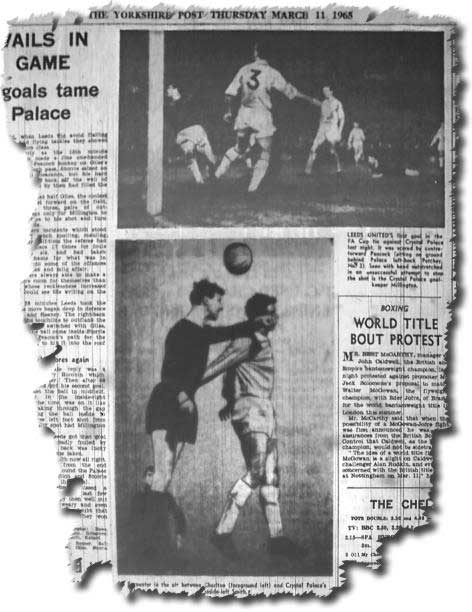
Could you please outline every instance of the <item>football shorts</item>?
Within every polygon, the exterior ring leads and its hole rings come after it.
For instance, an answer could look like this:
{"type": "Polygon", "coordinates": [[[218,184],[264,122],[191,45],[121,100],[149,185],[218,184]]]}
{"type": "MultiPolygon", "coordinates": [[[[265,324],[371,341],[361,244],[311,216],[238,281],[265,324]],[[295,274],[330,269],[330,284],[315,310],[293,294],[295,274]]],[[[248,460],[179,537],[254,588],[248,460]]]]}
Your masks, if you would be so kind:
{"type": "Polygon", "coordinates": [[[354,155],[361,156],[362,156],[363,152],[363,142],[354,142],[353,145],[353,149],[354,155]]]}
{"type": "Polygon", "coordinates": [[[181,409],[174,390],[170,388],[164,383],[160,382],[153,389],[147,404],[145,420],[146,432],[150,434],[156,430],[167,430],[176,440],[194,444],[196,440],[198,425],[198,413],[196,408],[190,415],[181,409]]]}
{"type": "Polygon", "coordinates": [[[237,114],[234,125],[234,130],[237,132],[241,132],[249,130],[254,133],[256,138],[264,138],[273,136],[276,130],[273,120],[272,113],[268,110],[264,108],[251,108],[242,106],[237,114]]]}
{"type": "Polygon", "coordinates": [[[204,128],[200,125],[194,125],[183,129],[177,134],[175,142],[182,150],[186,154],[192,154],[195,150],[204,149],[209,143],[208,137],[204,128]]]}
{"type": "Polygon", "coordinates": [[[340,139],[339,130],[336,124],[329,123],[322,123],[319,128],[312,145],[311,150],[314,151],[324,142],[327,141],[331,144],[336,144],[340,139]]]}
{"type": "Polygon", "coordinates": [[[231,419],[233,427],[238,435],[244,435],[248,433],[263,433],[267,435],[269,439],[276,438],[276,426],[275,415],[272,401],[267,399],[258,398],[253,396],[244,396],[239,398],[234,402],[231,413],[231,419]]]}

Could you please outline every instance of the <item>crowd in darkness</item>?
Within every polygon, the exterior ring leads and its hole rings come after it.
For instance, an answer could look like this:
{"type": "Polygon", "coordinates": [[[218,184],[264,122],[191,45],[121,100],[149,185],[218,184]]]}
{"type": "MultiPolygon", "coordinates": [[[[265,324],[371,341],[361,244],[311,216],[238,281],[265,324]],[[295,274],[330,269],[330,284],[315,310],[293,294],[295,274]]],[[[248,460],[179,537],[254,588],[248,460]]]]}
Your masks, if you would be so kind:
{"type": "MultiPolygon", "coordinates": [[[[406,166],[421,167],[431,156],[430,141],[443,120],[443,70],[443,47],[441,34],[432,33],[333,32],[325,33],[273,33],[259,35],[248,32],[186,32],[166,35],[165,52],[165,81],[174,83],[193,100],[195,107],[201,110],[202,122],[217,153],[223,152],[234,137],[231,128],[222,121],[224,110],[224,91],[239,68],[250,61],[252,44],[263,36],[272,52],[268,62],[279,70],[283,76],[305,94],[320,98],[323,85],[330,84],[335,95],[343,104],[346,116],[343,140],[347,140],[353,121],[357,121],[366,134],[365,153],[382,159],[384,172],[402,172],[406,166]]],[[[319,110],[301,101],[291,102],[274,94],[274,118],[278,129],[275,145],[282,156],[298,159],[306,156],[318,127],[319,110]]],[[[169,147],[173,136],[168,133],[166,141],[169,147]]]]}

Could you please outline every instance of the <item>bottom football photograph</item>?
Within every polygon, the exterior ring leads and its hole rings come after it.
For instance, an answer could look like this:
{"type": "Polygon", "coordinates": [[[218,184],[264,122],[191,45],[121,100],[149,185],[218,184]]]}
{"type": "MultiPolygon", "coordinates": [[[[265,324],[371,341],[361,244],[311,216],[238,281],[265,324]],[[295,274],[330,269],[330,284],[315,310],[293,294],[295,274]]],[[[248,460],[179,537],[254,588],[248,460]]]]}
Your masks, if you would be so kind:
{"type": "Polygon", "coordinates": [[[115,560],[118,576],[188,575],[193,576],[331,576],[333,572],[334,511],[334,356],[333,240],[328,238],[247,238],[242,239],[120,240],[116,243],[115,313],[114,469],[113,487],[115,560]]]}

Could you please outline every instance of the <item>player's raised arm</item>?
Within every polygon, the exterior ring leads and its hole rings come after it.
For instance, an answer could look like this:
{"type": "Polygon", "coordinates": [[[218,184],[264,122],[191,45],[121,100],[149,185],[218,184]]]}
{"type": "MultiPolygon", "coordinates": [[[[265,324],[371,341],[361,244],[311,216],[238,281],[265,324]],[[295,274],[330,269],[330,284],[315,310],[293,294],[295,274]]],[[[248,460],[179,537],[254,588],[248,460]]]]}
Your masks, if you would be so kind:
{"type": "Polygon", "coordinates": [[[321,102],[301,92],[285,79],[281,73],[273,68],[272,81],[271,86],[275,89],[281,93],[290,100],[300,99],[312,104],[321,106],[321,102]]]}
{"type": "Polygon", "coordinates": [[[242,337],[249,337],[266,326],[268,322],[268,316],[261,316],[256,318],[253,320],[248,320],[227,326],[223,326],[205,325],[203,328],[205,339],[209,344],[213,344],[231,340],[231,341],[242,337]]]}
{"type": "Polygon", "coordinates": [[[242,75],[240,69],[227,88],[225,92],[225,112],[223,117],[226,122],[230,122],[232,118],[232,111],[234,99],[238,96],[241,88],[241,83],[242,75]]]}
{"type": "Polygon", "coordinates": [[[307,102],[312,105],[321,107],[321,103],[322,102],[317,99],[307,95],[303,93],[298,90],[296,90],[296,94],[295,99],[299,99],[307,102]]]}
{"type": "Polygon", "coordinates": [[[321,101],[320,101],[316,98],[311,97],[302,93],[298,91],[297,94],[297,98],[305,101],[312,105],[316,106],[321,107],[321,101]]]}
{"type": "Polygon", "coordinates": [[[272,69],[271,80],[271,87],[277,91],[282,94],[290,100],[296,99],[300,95],[298,91],[292,84],[287,81],[279,71],[272,69]]]}

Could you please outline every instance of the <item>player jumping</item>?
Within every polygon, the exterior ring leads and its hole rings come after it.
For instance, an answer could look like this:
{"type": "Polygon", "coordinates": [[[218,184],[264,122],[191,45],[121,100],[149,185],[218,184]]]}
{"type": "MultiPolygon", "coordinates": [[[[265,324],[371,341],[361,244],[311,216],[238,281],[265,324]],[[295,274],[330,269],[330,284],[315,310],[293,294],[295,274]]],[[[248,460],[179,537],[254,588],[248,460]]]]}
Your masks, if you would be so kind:
{"type": "Polygon", "coordinates": [[[166,91],[166,120],[173,127],[175,134],[175,142],[182,151],[184,155],[187,166],[192,174],[197,184],[203,184],[205,180],[198,162],[198,155],[203,157],[209,170],[209,175],[213,176],[216,160],[209,139],[205,130],[199,122],[199,118],[196,114],[195,106],[190,97],[183,97],[176,85],[168,84],[166,91]]]}
{"type": "Polygon", "coordinates": [[[169,489],[175,468],[186,443],[195,444],[198,421],[197,409],[194,396],[200,384],[207,362],[210,345],[244,336],[250,337],[255,331],[266,324],[266,320],[245,321],[234,325],[221,327],[214,325],[223,309],[222,299],[225,292],[220,286],[203,278],[194,284],[189,297],[191,308],[185,318],[179,320],[170,330],[166,337],[164,356],[161,373],[161,381],[153,389],[146,410],[146,431],[151,435],[154,455],[154,473],[151,487],[152,491],[165,491],[169,489]]]}
{"type": "Polygon", "coordinates": [[[236,144],[227,150],[215,173],[215,177],[219,178],[225,174],[233,162],[244,157],[252,148],[251,140],[257,146],[258,154],[253,161],[252,175],[248,187],[248,192],[255,192],[266,174],[270,160],[273,136],[276,130],[273,120],[271,92],[274,88],[290,100],[301,99],[313,104],[313,99],[298,91],[294,86],[287,82],[280,72],[270,66],[266,58],[266,53],[260,44],[256,44],[254,48],[254,61],[242,67],[238,72],[226,90],[225,95],[226,112],[223,119],[229,123],[233,120],[232,109],[234,100],[240,93],[240,107],[234,123],[234,129],[236,133],[236,144]]]}
{"type": "Polygon", "coordinates": [[[337,172],[341,172],[341,168],[339,156],[336,150],[336,145],[341,141],[345,118],[343,107],[340,101],[334,97],[333,92],[330,86],[323,86],[323,93],[324,99],[321,103],[315,100],[313,102],[321,107],[321,114],[319,128],[312,145],[305,169],[305,174],[310,176],[319,147],[326,141],[329,146],[331,154],[335,157],[337,172]]]}
{"type": "Polygon", "coordinates": [[[354,159],[356,166],[358,165],[363,156],[363,152],[365,137],[364,131],[360,127],[358,122],[353,122],[353,127],[349,135],[347,145],[349,150],[353,150],[354,155],[354,159]]]}
{"type": "Polygon", "coordinates": [[[226,371],[223,383],[223,396],[228,404],[219,412],[221,421],[230,418],[235,432],[239,439],[247,471],[232,487],[222,514],[211,540],[223,555],[233,559],[239,556],[232,540],[232,534],[241,510],[253,492],[257,489],[269,532],[269,553],[295,558],[303,556],[303,550],[283,535],[283,530],[279,500],[279,476],[275,414],[272,399],[274,383],[274,361],[271,343],[268,336],[276,327],[278,319],[275,297],[257,293],[247,301],[245,309],[249,322],[261,316],[271,317],[266,325],[252,337],[235,339],[207,368],[202,382],[207,382],[226,371]]]}

